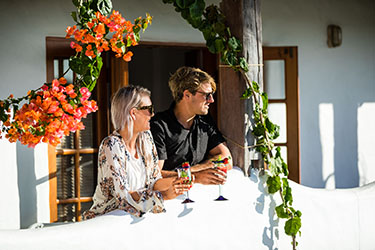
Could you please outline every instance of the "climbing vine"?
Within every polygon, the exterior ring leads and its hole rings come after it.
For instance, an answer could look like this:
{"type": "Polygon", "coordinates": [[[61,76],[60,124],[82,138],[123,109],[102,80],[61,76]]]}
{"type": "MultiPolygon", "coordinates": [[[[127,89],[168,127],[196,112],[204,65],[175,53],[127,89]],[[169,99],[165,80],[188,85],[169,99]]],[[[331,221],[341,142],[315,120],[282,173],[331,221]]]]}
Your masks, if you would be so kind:
{"type": "Polygon", "coordinates": [[[218,7],[214,5],[206,7],[204,0],[163,0],[164,3],[172,4],[185,20],[195,28],[201,31],[206,41],[206,45],[210,52],[221,55],[221,61],[242,74],[247,84],[247,88],[240,99],[253,99],[253,115],[254,121],[252,133],[256,140],[256,150],[261,153],[262,157],[269,169],[265,172],[269,175],[266,182],[269,194],[279,193],[281,197],[282,203],[275,208],[276,213],[279,218],[286,219],[284,230],[286,234],[292,237],[293,250],[298,244],[296,237],[297,233],[301,234],[301,212],[292,207],[293,201],[292,190],[289,184],[287,177],[289,173],[287,165],[283,159],[280,152],[280,147],[275,147],[273,142],[279,135],[279,126],[271,122],[268,116],[268,98],[266,93],[260,90],[258,83],[250,80],[246,74],[249,70],[247,60],[242,55],[242,45],[240,40],[234,36],[232,36],[229,28],[226,24],[226,18],[218,7]]]}

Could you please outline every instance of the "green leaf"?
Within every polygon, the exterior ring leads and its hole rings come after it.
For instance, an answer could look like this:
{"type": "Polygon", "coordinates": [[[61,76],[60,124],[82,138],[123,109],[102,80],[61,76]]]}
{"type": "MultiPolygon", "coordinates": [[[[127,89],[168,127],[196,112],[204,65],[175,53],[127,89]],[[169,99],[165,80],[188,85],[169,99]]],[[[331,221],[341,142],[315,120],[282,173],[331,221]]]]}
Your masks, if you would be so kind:
{"type": "Polygon", "coordinates": [[[273,140],[274,140],[279,137],[279,133],[280,127],[277,125],[275,125],[275,129],[271,135],[270,133],[270,139],[273,140]]]}
{"type": "Polygon", "coordinates": [[[231,52],[229,52],[227,56],[227,62],[225,62],[231,66],[236,66],[238,61],[238,60],[235,53],[231,52]]]}
{"type": "Polygon", "coordinates": [[[290,236],[295,236],[300,229],[301,227],[301,219],[299,217],[295,217],[286,221],[284,228],[286,234],[290,236]]]}
{"type": "Polygon", "coordinates": [[[213,29],[215,32],[215,33],[219,34],[220,37],[224,37],[225,33],[225,31],[226,27],[224,23],[220,23],[219,22],[215,23],[212,25],[213,29]]]}
{"type": "Polygon", "coordinates": [[[287,214],[285,207],[284,209],[284,204],[282,204],[278,206],[275,209],[276,213],[279,218],[289,218],[288,212],[287,214]]]}
{"type": "Polygon", "coordinates": [[[273,175],[277,175],[281,173],[282,169],[282,162],[280,158],[271,158],[270,161],[269,168],[273,175]]]}
{"type": "Polygon", "coordinates": [[[73,2],[74,6],[79,7],[80,3],[80,1],[78,0],[72,0],[72,4],[73,2]]]}
{"type": "Polygon", "coordinates": [[[213,39],[209,39],[207,40],[206,41],[206,45],[209,51],[214,54],[216,53],[215,42],[215,40],[213,39]]]}
{"type": "Polygon", "coordinates": [[[252,131],[254,135],[260,137],[258,136],[263,136],[265,131],[265,129],[263,125],[262,124],[258,124],[253,130],[254,131],[252,131]]]}
{"type": "Polygon", "coordinates": [[[257,82],[253,81],[252,80],[252,85],[255,92],[258,93],[259,93],[259,86],[257,82]]]}
{"type": "Polygon", "coordinates": [[[142,22],[142,30],[145,31],[147,29],[148,25],[148,23],[146,22],[142,22]]]}
{"type": "Polygon", "coordinates": [[[6,113],[5,114],[5,109],[1,108],[0,109],[0,119],[3,123],[4,122],[6,121],[8,117],[6,113]]]}
{"type": "Polygon", "coordinates": [[[244,57],[240,57],[240,67],[246,72],[248,72],[249,71],[248,66],[248,64],[245,58],[244,57]]]}
{"type": "Polygon", "coordinates": [[[201,20],[200,16],[199,18],[196,18],[188,17],[187,20],[192,26],[194,28],[198,29],[200,25],[201,21],[201,20]]]}
{"type": "Polygon", "coordinates": [[[269,133],[273,133],[275,129],[275,125],[270,121],[268,117],[267,117],[265,121],[266,126],[267,130],[269,133]]]}
{"type": "Polygon", "coordinates": [[[235,37],[230,37],[228,41],[229,48],[234,51],[237,52],[241,51],[241,46],[242,48],[240,40],[235,37]]]}
{"type": "Polygon", "coordinates": [[[96,81],[92,81],[88,86],[89,91],[92,92],[95,86],[97,81],[95,80],[96,81]]]}
{"type": "Polygon", "coordinates": [[[80,6],[78,10],[79,11],[79,15],[84,16],[86,13],[86,7],[84,6],[80,6]]]}
{"type": "Polygon", "coordinates": [[[205,5],[205,4],[204,0],[195,0],[195,4],[194,2],[189,8],[192,19],[201,19],[202,16],[204,11],[205,5]]]}
{"type": "Polygon", "coordinates": [[[97,67],[99,71],[100,71],[103,65],[103,61],[101,57],[97,57],[97,61],[96,59],[97,63],[97,67]]]}
{"type": "Polygon", "coordinates": [[[243,93],[241,97],[241,99],[248,99],[252,96],[252,92],[251,88],[247,88],[243,93]]]}
{"type": "Polygon", "coordinates": [[[184,9],[185,7],[185,1],[183,0],[175,0],[175,2],[179,8],[184,9]]]}
{"type": "Polygon", "coordinates": [[[286,186],[284,198],[285,202],[289,203],[289,205],[292,205],[293,201],[292,190],[289,186],[287,188],[286,186]]]}
{"type": "Polygon", "coordinates": [[[135,33],[139,33],[141,29],[141,27],[139,27],[138,25],[133,27],[133,32],[135,33]]]}
{"type": "Polygon", "coordinates": [[[74,21],[77,22],[78,22],[77,19],[77,13],[75,12],[71,12],[71,15],[74,21]]]}
{"type": "Polygon", "coordinates": [[[261,94],[263,106],[263,113],[266,113],[267,115],[268,109],[268,96],[266,92],[264,92],[261,94]]]}
{"type": "Polygon", "coordinates": [[[280,146],[277,146],[276,148],[276,152],[275,157],[278,158],[276,157],[281,157],[281,150],[280,146]]]}
{"type": "Polygon", "coordinates": [[[297,217],[301,217],[302,216],[302,212],[298,210],[295,212],[295,216],[297,217]]]}
{"type": "Polygon", "coordinates": [[[219,38],[215,40],[215,47],[216,53],[221,53],[224,49],[224,43],[222,39],[219,38]]]}
{"type": "Polygon", "coordinates": [[[283,161],[282,166],[282,171],[284,175],[284,176],[288,176],[289,174],[288,168],[287,164],[283,161]]]}
{"type": "Polygon", "coordinates": [[[107,15],[110,14],[110,13],[112,9],[112,2],[109,0],[97,0],[97,8],[103,15],[107,15]]]}
{"type": "Polygon", "coordinates": [[[281,186],[280,176],[269,176],[266,183],[267,183],[268,188],[268,192],[271,194],[275,193],[280,190],[281,186]]]}
{"type": "Polygon", "coordinates": [[[82,69],[82,63],[80,59],[74,56],[72,56],[71,58],[70,56],[69,62],[69,66],[72,70],[73,71],[78,74],[83,74],[82,69]]]}

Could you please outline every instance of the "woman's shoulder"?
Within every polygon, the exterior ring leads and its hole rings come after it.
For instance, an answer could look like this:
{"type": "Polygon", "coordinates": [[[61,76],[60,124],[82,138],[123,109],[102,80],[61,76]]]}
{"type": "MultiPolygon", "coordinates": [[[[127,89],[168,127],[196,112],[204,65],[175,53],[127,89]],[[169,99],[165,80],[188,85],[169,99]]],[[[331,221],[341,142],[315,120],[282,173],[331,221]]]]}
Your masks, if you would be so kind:
{"type": "Polygon", "coordinates": [[[148,137],[152,139],[152,134],[150,130],[146,130],[141,133],[144,133],[146,137],[148,137]]]}
{"type": "Polygon", "coordinates": [[[115,145],[121,145],[122,143],[122,138],[119,133],[117,133],[116,131],[114,132],[103,139],[101,143],[101,146],[112,147],[115,145]]]}

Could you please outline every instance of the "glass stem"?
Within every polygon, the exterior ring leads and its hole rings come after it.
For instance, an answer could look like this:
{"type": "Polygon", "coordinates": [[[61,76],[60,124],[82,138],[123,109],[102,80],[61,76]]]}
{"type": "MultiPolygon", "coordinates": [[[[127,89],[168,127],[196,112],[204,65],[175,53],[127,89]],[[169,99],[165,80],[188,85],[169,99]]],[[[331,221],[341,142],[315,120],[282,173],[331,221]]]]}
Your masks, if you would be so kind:
{"type": "Polygon", "coordinates": [[[222,186],[223,185],[219,184],[219,196],[222,196],[222,186]]]}

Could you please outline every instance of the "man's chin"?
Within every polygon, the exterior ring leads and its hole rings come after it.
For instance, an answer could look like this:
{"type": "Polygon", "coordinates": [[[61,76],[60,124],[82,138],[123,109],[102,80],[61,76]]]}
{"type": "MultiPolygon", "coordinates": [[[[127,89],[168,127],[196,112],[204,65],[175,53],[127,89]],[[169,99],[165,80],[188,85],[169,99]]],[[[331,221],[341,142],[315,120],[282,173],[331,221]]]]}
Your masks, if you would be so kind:
{"type": "Polygon", "coordinates": [[[202,110],[200,114],[198,115],[207,115],[209,111],[209,109],[205,109],[207,110],[202,110]]]}

